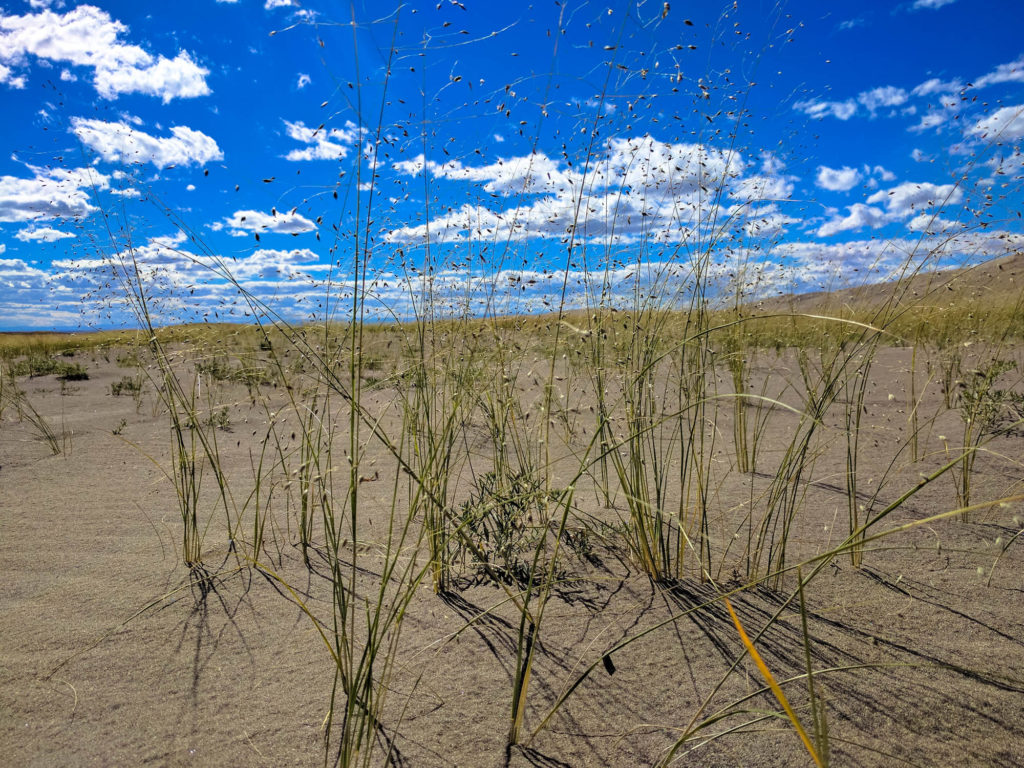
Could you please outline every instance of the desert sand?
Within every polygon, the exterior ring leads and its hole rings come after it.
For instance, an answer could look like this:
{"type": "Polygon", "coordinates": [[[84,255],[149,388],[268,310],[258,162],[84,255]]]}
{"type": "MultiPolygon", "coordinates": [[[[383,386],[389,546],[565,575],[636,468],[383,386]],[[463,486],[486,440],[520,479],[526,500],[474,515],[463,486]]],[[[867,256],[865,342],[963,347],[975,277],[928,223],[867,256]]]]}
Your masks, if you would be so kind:
{"type": "MultiPolygon", "coordinates": [[[[283,479],[269,506],[266,542],[258,564],[239,555],[251,535],[244,527],[232,552],[209,474],[203,487],[203,567],[188,569],[180,560],[181,521],[171,480],[169,419],[149,381],[140,398],[111,395],[111,385],[132,373],[110,349],[76,353],[90,378],[62,383],[52,376],[17,379],[19,388],[60,437],[57,455],[15,407],[7,407],[0,422],[0,762],[12,766],[158,765],[231,766],[310,766],[323,764],[334,662],[301,603],[329,626],[332,601],[328,571],[315,549],[308,567],[297,545],[297,501],[283,479]]],[[[719,594],[735,589],[730,602],[777,680],[799,677],[805,671],[805,646],[793,572],[777,584],[745,585],[741,544],[716,557],[712,580],[652,581],[610,531],[628,515],[621,491],[606,504],[590,474],[578,481],[568,526],[581,537],[564,551],[537,652],[524,724],[530,735],[563,691],[596,665],[537,735],[506,750],[520,617],[502,589],[467,561],[448,593],[436,595],[425,578],[411,601],[398,639],[380,739],[394,764],[409,766],[626,766],[658,764],[683,729],[731,705],[733,714],[695,733],[674,755],[678,766],[810,766],[809,756],[742,645],[719,594]]],[[[827,719],[833,766],[1016,766],[1024,764],[1024,559],[1020,501],[914,526],[869,544],[860,568],[845,555],[831,557],[806,590],[809,649],[827,719]]],[[[861,427],[860,471],[868,504],[881,509],[942,464],[964,428],[957,409],[946,410],[937,378],[919,368],[919,462],[907,454],[909,348],[885,347],[872,365],[861,427]]],[[[216,408],[227,407],[214,433],[237,510],[244,507],[271,412],[287,441],[295,423],[280,387],[209,382],[216,408]]],[[[793,564],[841,543],[847,525],[844,428],[840,412],[831,411],[816,441],[791,535],[793,564]]],[[[752,506],[758,505],[798,417],[776,405],[762,437],[762,467],[749,474],[734,470],[728,405],[716,422],[713,461],[722,469],[712,497],[714,544],[719,548],[752,506]]],[[[379,578],[373,566],[393,499],[407,504],[410,483],[387,450],[365,430],[360,505],[369,533],[357,543],[367,586],[379,578]]],[[[593,388],[560,368],[555,380],[565,405],[552,470],[553,484],[565,483],[592,430],[593,388]]],[[[973,494],[978,503],[1022,492],[1020,435],[997,437],[977,460],[973,494]]],[[[952,480],[946,474],[921,488],[883,523],[887,530],[957,509],[952,480]]],[[[465,455],[453,480],[452,499],[468,499],[488,463],[487,434],[472,418],[459,438],[465,455]]],[[[397,430],[397,386],[384,373],[366,381],[363,398],[386,430],[397,430]]],[[[757,355],[751,375],[779,382],[768,389],[787,401],[785,383],[799,379],[793,353],[757,355]]],[[[543,384],[524,370],[516,382],[525,412],[536,411],[543,384]]],[[[805,679],[784,685],[805,724],[811,719],[805,679]]],[[[337,490],[344,492],[345,408],[338,406],[337,490]]]]}

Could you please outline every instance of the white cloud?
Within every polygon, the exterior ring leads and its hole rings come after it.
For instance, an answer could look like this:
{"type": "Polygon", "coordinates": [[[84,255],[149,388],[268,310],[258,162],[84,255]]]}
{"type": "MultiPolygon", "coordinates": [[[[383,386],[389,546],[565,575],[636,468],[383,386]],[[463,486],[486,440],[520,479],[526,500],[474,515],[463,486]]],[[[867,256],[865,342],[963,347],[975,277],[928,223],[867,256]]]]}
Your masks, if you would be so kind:
{"type": "Polygon", "coordinates": [[[794,188],[793,178],[772,174],[756,174],[738,179],[730,186],[729,194],[732,199],[745,203],[772,201],[785,201],[791,199],[794,188]]]}
{"type": "Polygon", "coordinates": [[[43,60],[93,68],[93,85],[101,97],[111,99],[127,93],[142,93],[161,97],[165,103],[175,98],[191,98],[211,93],[205,78],[210,72],[197,64],[187,52],[181,51],[173,58],[169,59],[162,55],[154,56],[139,46],[125,43],[121,38],[128,28],[101,9],[89,5],[82,5],[65,14],[57,14],[50,10],[19,16],[0,14],[0,64],[6,68],[27,66],[30,55],[43,60]]]}
{"type": "Polygon", "coordinates": [[[427,167],[434,176],[456,180],[483,182],[483,188],[488,192],[505,194],[514,193],[532,194],[550,192],[571,187],[578,179],[578,175],[562,167],[542,152],[529,155],[499,159],[491,165],[468,167],[454,159],[443,164],[427,163],[427,167]]]}
{"type": "Polygon", "coordinates": [[[510,194],[515,193],[536,194],[563,191],[578,181],[578,176],[567,169],[562,169],[559,164],[543,153],[535,153],[531,155],[498,159],[492,164],[481,166],[465,166],[457,160],[451,160],[441,163],[426,160],[422,154],[408,160],[396,161],[392,167],[403,175],[419,175],[426,169],[433,177],[482,183],[485,190],[492,193],[510,194]]]}
{"type": "MultiPolygon", "coordinates": [[[[880,190],[867,197],[866,203],[855,203],[847,208],[848,212],[846,216],[835,215],[819,227],[816,233],[818,237],[829,237],[840,232],[870,227],[876,229],[914,216],[911,230],[920,231],[926,228],[930,231],[935,229],[934,225],[928,224],[944,207],[958,205],[963,199],[963,191],[957,186],[952,184],[938,185],[930,183],[908,183],[898,185],[887,190],[880,190]]],[[[883,178],[893,176],[881,166],[876,166],[870,170],[883,178]]],[[[943,218],[943,226],[939,229],[948,229],[943,218]]]]}
{"type": "Polygon", "coordinates": [[[288,137],[307,145],[306,149],[293,149],[285,156],[289,161],[338,160],[347,157],[353,146],[357,142],[362,133],[352,121],[346,121],[342,129],[325,129],[322,125],[315,129],[307,127],[303,122],[285,122],[288,137]]]}
{"type": "Polygon", "coordinates": [[[820,188],[832,191],[847,191],[851,189],[861,181],[862,177],[861,173],[856,169],[845,166],[839,169],[834,169],[823,165],[818,167],[816,183],[820,188]]]}
{"type": "Polygon", "coordinates": [[[1002,64],[997,66],[995,70],[980,77],[974,81],[975,87],[981,88],[996,84],[1007,82],[1024,82],[1024,54],[1012,62],[1002,64]]]}
{"type": "MultiPolygon", "coordinates": [[[[427,166],[427,161],[422,153],[412,159],[396,161],[392,164],[392,168],[402,175],[415,176],[421,174],[427,166]]],[[[430,165],[436,168],[440,168],[439,164],[431,162],[430,165]]]]}
{"type": "Polygon", "coordinates": [[[942,94],[956,94],[964,88],[964,84],[958,78],[950,81],[945,81],[939,78],[932,78],[921,83],[912,90],[912,95],[921,97],[937,93],[942,94]]]}
{"type": "Polygon", "coordinates": [[[887,223],[887,218],[883,211],[877,208],[860,203],[856,203],[848,207],[849,214],[844,217],[836,217],[822,225],[817,231],[817,237],[828,237],[843,231],[859,229],[866,226],[876,228],[883,226],[887,223]]]}
{"type": "Polygon", "coordinates": [[[15,77],[11,69],[0,62],[0,83],[4,83],[13,88],[18,89],[23,89],[26,84],[25,77],[15,77]]]}
{"type": "Polygon", "coordinates": [[[269,232],[294,235],[315,230],[316,226],[313,222],[294,212],[280,213],[273,210],[270,215],[254,210],[239,210],[234,213],[230,219],[225,220],[224,225],[238,232],[247,231],[258,233],[269,232]]]}
{"type": "Polygon", "coordinates": [[[923,208],[931,208],[936,206],[955,205],[962,201],[963,193],[960,187],[952,184],[938,185],[926,182],[918,183],[907,182],[887,190],[878,191],[866,199],[868,203],[885,204],[888,216],[895,218],[905,218],[919,212],[923,208]]]}
{"type": "Polygon", "coordinates": [[[122,94],[139,93],[161,97],[165,104],[176,98],[193,98],[210,94],[210,90],[205,81],[208,70],[197,65],[187,52],[180,52],[173,60],[160,56],[157,61],[141,67],[125,66],[114,69],[99,69],[96,74],[95,83],[98,93],[105,98],[112,99],[122,94]]]}
{"type": "Polygon", "coordinates": [[[203,133],[184,126],[172,126],[170,137],[162,138],[152,136],[123,122],[112,123],[99,120],[74,117],[72,121],[72,130],[81,141],[99,154],[104,161],[129,164],[140,163],[151,163],[159,168],[175,165],[203,164],[210,161],[223,159],[223,155],[215,140],[203,133]]]}
{"type": "Polygon", "coordinates": [[[766,151],[761,153],[762,164],[761,165],[761,172],[765,174],[776,174],[785,169],[785,163],[776,153],[766,151]]]}
{"type": "Polygon", "coordinates": [[[311,77],[307,74],[300,73],[297,82],[297,87],[300,91],[302,89],[311,83],[311,77]]]}
{"type": "Polygon", "coordinates": [[[592,97],[586,100],[584,103],[588,108],[602,111],[606,115],[612,114],[616,111],[617,107],[615,103],[607,99],[602,100],[602,99],[592,97]]]}
{"type": "Polygon", "coordinates": [[[719,212],[729,214],[737,228],[756,215],[755,201],[787,198],[792,192],[792,179],[768,175],[742,176],[749,165],[739,153],[698,144],[671,144],[645,137],[610,139],[591,161],[586,179],[566,162],[559,162],[542,153],[501,159],[488,165],[467,167],[455,160],[441,164],[418,157],[393,164],[398,172],[412,175],[426,171],[436,177],[475,183],[491,194],[493,206],[462,204],[428,222],[395,229],[386,236],[393,242],[417,243],[430,237],[434,242],[497,239],[564,238],[574,233],[578,240],[602,237],[621,243],[642,239],[654,242],[681,242],[693,236],[696,227],[706,236],[719,212]],[[723,208],[727,199],[734,205],[723,208]]]}
{"type": "Polygon", "coordinates": [[[953,116],[952,112],[940,110],[933,110],[923,115],[919,121],[908,129],[910,132],[920,133],[930,129],[936,128],[947,123],[953,116]]]}
{"type": "Polygon", "coordinates": [[[293,0],[266,0],[264,5],[265,9],[272,9],[277,8],[294,6],[295,4],[293,0]]]}
{"type": "Polygon", "coordinates": [[[263,279],[282,276],[289,277],[304,274],[309,270],[323,271],[329,269],[329,264],[319,264],[319,255],[308,249],[280,250],[265,249],[256,251],[247,257],[233,261],[228,265],[232,275],[241,279],[248,279],[256,277],[263,279]]]}
{"type": "Polygon", "coordinates": [[[865,172],[876,176],[883,181],[888,182],[895,180],[896,176],[895,174],[879,164],[872,167],[865,165],[864,168],[865,172]]]}
{"type": "Polygon", "coordinates": [[[16,239],[26,242],[38,241],[39,242],[54,242],[62,239],[75,238],[74,234],[60,231],[52,228],[40,227],[21,229],[15,235],[16,239]]]}
{"type": "Polygon", "coordinates": [[[884,86],[871,89],[860,93],[857,98],[858,102],[867,108],[873,116],[879,108],[903,105],[909,98],[907,93],[904,89],[891,86],[884,86]]]}
{"type": "Polygon", "coordinates": [[[831,116],[844,121],[850,119],[856,113],[857,105],[852,99],[842,101],[807,100],[794,103],[794,109],[801,111],[813,118],[819,119],[827,116],[831,116]]]}
{"type": "MultiPolygon", "coordinates": [[[[43,288],[47,275],[45,271],[31,266],[21,259],[0,259],[0,285],[10,291],[23,291],[27,289],[38,289],[43,288]]],[[[0,311],[0,317],[4,317],[4,322],[11,322],[4,311],[0,311]]],[[[5,298],[0,291],[0,300],[5,298]]]]}
{"type": "Polygon", "coordinates": [[[925,232],[929,234],[941,233],[949,233],[962,228],[958,222],[938,216],[936,213],[921,213],[916,216],[907,223],[907,227],[910,231],[919,232],[925,232]]]}
{"type": "Polygon", "coordinates": [[[811,242],[784,242],[775,246],[772,254],[783,260],[781,265],[765,264],[765,271],[771,273],[774,266],[775,280],[788,290],[840,288],[846,285],[894,278],[905,273],[906,265],[956,265],[1004,256],[1024,246],[1024,235],[1003,231],[973,232],[956,229],[949,233],[917,235],[907,238],[875,238],[835,243],[811,242]]]}
{"type": "Polygon", "coordinates": [[[970,128],[969,132],[982,138],[998,141],[1009,141],[1024,138],[1024,105],[1015,105],[1001,108],[991,115],[979,120],[970,128]]]}
{"type": "Polygon", "coordinates": [[[753,211],[748,217],[744,229],[747,234],[752,237],[777,238],[785,232],[788,225],[798,223],[799,219],[794,218],[778,211],[776,206],[767,206],[753,211]]]}
{"type": "MultiPolygon", "coordinates": [[[[727,245],[709,253],[708,275],[723,285],[734,286],[731,273],[739,276],[748,297],[850,286],[894,277],[907,268],[958,265],[1002,256],[1024,249],[1024,235],[1003,230],[970,231],[944,219],[929,226],[916,220],[909,224],[925,226],[923,233],[905,237],[872,237],[838,242],[786,238],[766,250],[748,250],[727,245]],[[941,223],[943,230],[931,235],[941,223]]],[[[673,250],[666,247],[664,256],[656,255],[640,264],[611,260],[597,274],[583,265],[562,269],[505,269],[484,275],[462,269],[442,268],[428,276],[387,267],[367,277],[367,312],[378,318],[408,317],[413,300],[429,286],[440,307],[451,307],[453,311],[527,312],[544,310],[558,301],[565,282],[567,308],[579,308],[599,291],[608,304],[627,308],[634,299],[634,291],[651,289],[684,295],[693,273],[683,259],[669,257],[673,250]]],[[[154,309],[161,322],[241,317],[251,310],[226,278],[228,271],[255,297],[269,303],[278,315],[295,321],[309,320],[328,287],[323,277],[330,263],[321,263],[312,250],[259,250],[242,258],[221,258],[189,252],[184,236],[154,239],[137,249],[144,278],[159,291],[154,309]]],[[[0,315],[10,327],[66,327],[103,317],[106,322],[132,322],[124,313],[109,315],[119,296],[102,287],[110,278],[111,263],[99,259],[59,260],[43,271],[20,260],[0,258],[0,315]]],[[[337,279],[328,286],[340,300],[351,295],[352,283],[337,279]]]]}
{"type": "Polygon", "coordinates": [[[91,169],[44,169],[29,166],[35,175],[32,179],[0,175],[0,222],[20,222],[50,219],[71,219],[84,217],[95,211],[96,207],[90,203],[88,190],[93,189],[103,190],[109,188],[109,178],[91,169]]]}
{"type": "Polygon", "coordinates": [[[956,2],[956,0],[915,0],[912,6],[912,10],[927,9],[937,9],[956,2]]]}

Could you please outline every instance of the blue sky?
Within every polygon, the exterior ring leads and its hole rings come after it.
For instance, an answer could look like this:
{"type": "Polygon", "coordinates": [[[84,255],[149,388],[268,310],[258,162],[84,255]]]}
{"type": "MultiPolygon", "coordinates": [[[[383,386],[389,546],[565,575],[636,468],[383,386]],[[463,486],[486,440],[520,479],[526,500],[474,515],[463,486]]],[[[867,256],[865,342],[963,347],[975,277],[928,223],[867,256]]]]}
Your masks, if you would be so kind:
{"type": "Polygon", "coordinates": [[[572,306],[629,300],[635,290],[685,291],[697,263],[722,282],[733,277],[748,295],[808,290],[885,277],[909,263],[954,264],[1004,256],[1023,247],[1020,143],[1024,137],[1024,7],[1017,1],[917,0],[851,3],[789,2],[432,2],[343,4],[280,0],[190,0],[168,3],[9,1],[0,4],[0,95],[4,112],[0,166],[0,330],[106,327],[132,323],[117,266],[134,256],[159,322],[244,319],[251,311],[226,273],[251,296],[289,320],[345,316],[357,253],[367,268],[365,285],[374,316],[408,317],[429,288],[436,305],[475,312],[542,311],[565,295],[572,306]]]}

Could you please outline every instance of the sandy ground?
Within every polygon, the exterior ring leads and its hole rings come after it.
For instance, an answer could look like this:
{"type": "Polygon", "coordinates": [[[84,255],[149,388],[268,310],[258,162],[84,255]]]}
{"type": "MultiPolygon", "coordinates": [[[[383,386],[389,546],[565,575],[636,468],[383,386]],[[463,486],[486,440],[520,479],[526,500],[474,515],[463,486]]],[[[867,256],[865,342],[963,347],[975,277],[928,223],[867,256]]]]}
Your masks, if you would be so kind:
{"type": "MultiPolygon", "coordinates": [[[[80,353],[91,379],[62,386],[52,377],[19,380],[31,403],[64,435],[61,455],[53,455],[31,426],[8,407],[0,423],[0,761],[11,766],[99,765],[312,766],[324,762],[323,723],[329,704],[333,663],[309,619],[279,583],[230,554],[212,498],[204,558],[210,579],[202,590],[175,554],[181,527],[168,477],[169,424],[149,391],[141,403],[110,395],[110,384],[130,372],[100,357],[80,353]]],[[[811,764],[792,728],[782,717],[749,658],[714,692],[743,648],[714,587],[693,578],[670,588],[652,584],[619,547],[596,539],[588,557],[567,554],[565,579],[548,608],[525,722],[534,728],[560,693],[617,642],[657,627],[597,666],[553,719],[526,745],[505,754],[518,619],[494,584],[468,585],[442,597],[423,587],[404,622],[387,710],[396,763],[408,766],[626,766],[655,764],[687,724],[752,693],[732,717],[708,726],[679,751],[679,766],[783,766],[811,764]],[[710,741],[708,737],[745,724],[735,732],[710,741]]],[[[834,766],[1024,766],[1024,540],[1011,545],[992,570],[1004,542],[1020,532],[1024,506],[1017,504],[913,528],[875,544],[858,570],[844,557],[833,560],[807,589],[809,630],[816,680],[826,703],[834,766]]],[[[881,477],[905,436],[909,350],[884,349],[874,366],[862,431],[862,478],[881,477]]],[[[847,519],[839,416],[828,426],[793,532],[794,552],[810,555],[838,542],[847,519]]],[[[756,645],[779,680],[802,674],[805,662],[800,616],[789,603],[792,581],[781,590],[751,589],[732,600],[751,635],[781,614],[756,645]]],[[[295,506],[282,503],[275,510],[266,560],[318,616],[329,617],[331,596],[321,567],[306,568],[295,543],[295,506]]],[[[238,497],[251,477],[251,455],[268,418],[239,385],[224,385],[216,395],[230,406],[230,428],[217,434],[238,497]]],[[[891,501],[942,459],[942,436],[956,440],[962,425],[956,412],[943,412],[937,385],[922,378],[922,414],[939,414],[920,437],[929,461],[912,467],[900,461],[879,497],[891,501]]],[[[978,462],[977,500],[1022,492],[1021,437],[1000,438],[978,462]]],[[[398,472],[372,440],[367,449],[378,475],[360,489],[370,523],[384,518],[398,472]]],[[[955,508],[951,482],[943,477],[910,499],[886,525],[895,526],[955,508]]],[[[764,488],[772,471],[761,477],[724,472],[713,502],[725,531],[753,487],[764,488]]],[[[578,514],[615,522],[623,507],[605,509],[593,487],[576,494],[578,514]]],[[[766,466],[794,427],[795,417],[779,412],[765,434],[766,466]]],[[[565,382],[569,413],[585,415],[593,396],[582,382],[565,382]]],[[[730,569],[742,564],[737,550],[716,574],[723,589],[738,586],[730,569]]],[[[800,681],[786,686],[807,724],[806,687],[800,681]]],[[[783,380],[794,373],[786,357],[762,363],[783,380]]],[[[728,465],[729,428],[722,422],[716,449],[728,465]]],[[[372,395],[381,411],[392,396],[385,387],[372,395]]],[[[526,405],[540,396],[524,376],[526,405]]],[[[464,485],[476,470],[467,464],[459,472],[464,485]]]]}

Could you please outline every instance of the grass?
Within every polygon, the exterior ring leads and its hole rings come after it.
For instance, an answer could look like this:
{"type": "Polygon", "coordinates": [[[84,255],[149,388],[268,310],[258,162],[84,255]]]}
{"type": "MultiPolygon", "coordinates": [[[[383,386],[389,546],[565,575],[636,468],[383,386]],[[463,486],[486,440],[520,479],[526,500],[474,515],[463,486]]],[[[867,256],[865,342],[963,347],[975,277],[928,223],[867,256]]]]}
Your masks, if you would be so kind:
{"type": "Polygon", "coordinates": [[[66,435],[57,433],[55,429],[31,401],[25,392],[19,387],[12,369],[0,361],[0,421],[2,421],[6,411],[14,410],[19,421],[27,421],[48,447],[52,455],[60,455],[67,444],[66,435]]]}
{"type": "MultiPolygon", "coordinates": [[[[716,314],[693,320],[682,309],[591,315],[591,332],[561,334],[548,318],[432,320],[390,326],[277,328],[281,340],[250,362],[282,378],[279,390],[256,389],[268,426],[255,444],[250,485],[229,493],[216,436],[228,411],[213,399],[247,388],[228,363],[206,364],[194,345],[186,355],[156,343],[150,348],[160,379],[148,367],[111,385],[116,394],[139,392],[148,376],[169,419],[172,463],[168,473],[179,499],[182,561],[193,570],[207,567],[211,532],[242,557],[300,600],[299,590],[272,564],[294,543],[312,573],[328,580],[333,596],[328,617],[301,602],[329,652],[337,676],[327,721],[329,761],[351,766],[386,760],[401,730],[388,694],[401,652],[402,623],[423,599],[421,584],[444,600],[480,582],[496,586],[518,617],[511,661],[509,753],[541,732],[590,674],[585,672],[544,716],[530,715],[538,652],[544,642],[545,614],[567,578],[590,579],[585,560],[569,558],[576,548],[605,557],[619,550],[658,586],[710,582],[721,604],[738,592],[722,585],[734,562],[742,562],[739,591],[768,586],[801,602],[826,563],[842,554],[857,568],[870,561],[872,542],[899,532],[882,526],[921,487],[916,484],[866,515],[850,512],[845,541],[813,554],[790,539],[802,516],[819,456],[839,440],[849,468],[858,448],[847,436],[860,431],[873,358],[886,348],[874,328],[858,320],[716,314]],[[749,488],[742,547],[723,525],[718,490],[739,483],[749,488]],[[735,420],[738,400],[750,417],[747,439],[724,440],[734,457],[726,463],[708,460],[719,439],[701,427],[735,420]],[[600,391],[593,422],[556,419],[575,410],[572,388],[558,389],[565,382],[600,391]],[[383,533],[379,511],[363,517],[362,489],[394,481],[383,533]],[[584,525],[577,499],[586,487],[601,501],[607,523],[584,525]],[[773,325],[794,335],[793,348],[758,347],[756,337],[773,325]],[[756,359],[779,371],[782,354],[793,361],[795,376],[754,381],[756,359]],[[370,365],[382,382],[367,393],[358,348],[379,348],[370,365]],[[764,431],[783,427],[789,441],[780,455],[767,453],[764,431]],[[392,465],[364,466],[367,440],[380,444],[392,465]],[[830,328],[828,344],[813,347],[801,324],[830,328]],[[280,520],[281,505],[296,511],[292,534],[280,520]],[[480,340],[511,337],[520,345],[483,345],[480,340]],[[209,505],[216,498],[224,523],[218,525],[209,505]],[[743,354],[742,381],[730,356],[743,354]],[[758,467],[771,473],[767,485],[757,479],[758,467]],[[538,393],[533,404],[523,401],[523,391],[538,393]],[[603,460],[611,466],[606,480],[599,470],[603,460]],[[285,350],[304,361],[294,368],[285,350]],[[535,385],[536,369],[550,372],[535,385]]],[[[960,484],[992,439],[1012,437],[1018,398],[1012,365],[987,354],[955,401],[970,441],[929,474],[929,483],[948,475],[960,484]]],[[[763,669],[767,687],[823,764],[828,762],[829,734],[819,679],[806,646],[803,675],[781,682],[763,669]],[[805,683],[811,714],[798,714],[783,691],[805,683]]],[[[670,756],[737,713],[729,707],[715,713],[697,711],[682,740],[667,748],[670,756]]],[[[228,354],[249,354],[233,333],[203,340],[228,354]]],[[[924,314],[913,335],[926,356],[933,325],[924,314]]],[[[642,638],[639,633],[603,653],[596,667],[642,638]]],[[[924,471],[936,458],[925,454],[908,465],[924,471]]],[[[850,469],[844,478],[851,499],[858,486],[850,469]]],[[[753,659],[757,637],[741,642],[753,659]]],[[[875,489],[876,502],[893,496],[875,489]]]]}
{"type": "MultiPolygon", "coordinates": [[[[952,277],[930,270],[933,254],[911,254],[887,286],[846,294],[761,300],[741,277],[722,287],[713,262],[722,249],[732,249],[740,276],[751,269],[740,214],[726,204],[729,169],[703,177],[694,235],[652,259],[636,256],[629,266],[670,263],[626,296],[614,294],[613,275],[624,259],[616,244],[582,236],[592,216],[580,199],[560,255],[567,279],[575,260],[590,259],[592,281],[577,300],[564,283],[545,316],[502,312],[502,267],[516,252],[512,243],[495,241],[484,310],[440,294],[431,279],[409,280],[408,312],[393,306],[390,324],[371,324],[373,265],[386,256],[370,225],[388,212],[375,183],[387,132],[382,96],[376,123],[366,120],[371,149],[353,154],[351,221],[332,246],[346,254],[326,284],[321,322],[297,325],[233,277],[230,263],[206,248],[201,264],[234,288],[255,320],[252,325],[159,327],[159,305],[126,222],[108,212],[109,246],[104,255],[139,327],[134,333],[1,337],[0,410],[14,408],[56,447],[52,431],[16,387],[15,377],[65,374],[78,369],[54,356],[66,350],[124,349],[123,364],[139,370],[110,385],[111,394],[140,396],[147,383],[167,421],[167,456],[159,459],[177,499],[181,562],[195,579],[226,559],[260,572],[298,605],[329,656],[332,686],[324,720],[324,764],[347,766],[397,763],[404,716],[421,680],[402,667],[404,621],[422,607],[453,603],[473,585],[492,585],[498,598],[454,630],[458,634],[492,612],[507,611],[505,763],[573,704],[597,669],[614,669],[611,657],[682,620],[699,615],[742,647],[704,699],[676,718],[663,752],[666,766],[698,739],[735,736],[711,729],[746,716],[751,698],[794,729],[814,764],[827,765],[833,738],[821,689],[829,671],[814,670],[805,596],[838,557],[864,569],[875,545],[917,528],[991,509],[1020,491],[1020,478],[978,497],[975,462],[998,440],[1016,438],[1022,397],[1002,352],[1024,339],[1024,311],[1013,297],[938,301],[952,277]],[[553,616],[571,580],[598,583],[607,576],[590,568],[594,554],[643,575],[661,595],[706,588],[707,599],[600,648],[583,647],[565,679],[548,679],[544,659],[553,616]],[[889,345],[910,344],[944,388],[945,407],[962,415],[962,439],[942,457],[919,450],[918,437],[942,415],[918,412],[924,396],[911,386],[909,430],[894,442],[884,476],[864,478],[864,416],[877,359],[889,345]],[[819,522],[811,500],[821,481],[819,464],[831,449],[843,453],[842,470],[828,480],[841,487],[846,521],[841,533],[810,541],[798,536],[819,522]],[[231,479],[219,443],[242,390],[265,424],[253,433],[246,479],[231,479]],[[756,648],[791,605],[799,605],[799,672],[780,681],[756,648]],[[942,478],[954,479],[956,503],[921,520],[895,521],[921,489],[942,478]],[[733,604],[761,592],[772,593],[781,605],[751,637],[733,604]],[[309,581],[317,580],[330,599],[315,605],[281,568],[290,547],[297,547],[309,581]],[[766,686],[723,703],[718,697],[750,657],[766,686]],[[791,703],[798,685],[806,684],[806,708],[791,703]],[[384,486],[386,502],[370,501],[370,489],[384,486]],[[403,673],[405,699],[394,702],[403,673]]],[[[593,184],[603,123],[594,118],[576,164],[593,184]]],[[[631,216],[625,189],[612,190],[605,213],[611,231],[631,216]]],[[[412,273],[437,275],[450,266],[428,240],[412,273]]],[[[505,200],[510,216],[529,206],[528,184],[505,200]]],[[[636,252],[650,255],[657,238],[642,232],[636,252]]],[[[380,86],[385,93],[396,47],[390,47],[380,86]]],[[[727,138],[737,143],[743,116],[737,116],[727,138]]],[[[358,113],[371,114],[357,85],[358,113]]],[[[420,178],[429,201],[431,180],[424,168],[420,178]]],[[[657,187],[652,171],[639,185],[657,187]]],[[[202,251],[201,237],[181,228],[202,251]]]]}
{"type": "MultiPolygon", "coordinates": [[[[248,396],[245,383],[231,377],[199,393],[191,355],[154,348],[166,380],[152,382],[169,420],[173,463],[168,472],[180,503],[182,561],[192,569],[210,567],[210,537],[236,547],[242,558],[301,600],[331,659],[337,677],[328,717],[329,761],[347,765],[385,761],[401,733],[401,703],[390,693],[402,654],[402,623],[427,599],[450,599],[477,584],[491,584],[517,617],[510,660],[508,754],[540,735],[560,709],[568,707],[591,673],[563,682],[569,692],[537,713],[534,696],[549,607],[560,599],[566,581],[602,579],[575,555],[574,534],[586,540],[581,549],[606,559],[616,551],[663,589],[704,582],[712,586],[710,601],[685,613],[692,616],[758,587],[800,603],[827,563],[841,556],[860,568],[872,560],[872,543],[899,535],[903,525],[884,527],[919,489],[917,483],[893,493],[875,490],[871,514],[851,519],[840,543],[794,544],[822,452],[838,447],[849,458],[848,426],[871,399],[863,357],[887,350],[866,327],[859,346],[846,338],[815,349],[806,343],[791,350],[747,346],[744,391],[753,435],[780,428],[789,439],[781,454],[768,453],[764,437],[749,439],[746,472],[735,458],[738,443],[721,436],[733,458],[690,464],[693,491],[659,478],[680,471],[687,448],[714,445],[689,419],[687,392],[701,392],[704,423],[727,425],[735,416],[734,341],[726,340],[708,363],[704,390],[680,376],[681,349],[696,342],[676,330],[697,325],[677,312],[622,314],[604,325],[600,349],[579,334],[559,335],[545,318],[525,319],[511,329],[522,348],[491,355],[478,341],[508,332],[503,323],[485,319],[363,328],[356,345],[385,348],[391,338],[404,341],[373,359],[382,383],[368,392],[351,344],[353,329],[311,327],[279,331],[295,341],[262,352],[261,366],[280,371],[286,386],[258,391],[268,427],[254,439],[251,482],[222,493],[216,417],[224,408],[213,397],[248,396]],[[300,549],[312,577],[325,580],[333,596],[325,617],[276,566],[292,544],[300,549]],[[752,504],[739,545],[724,524],[717,490],[745,483],[752,504]],[[606,387],[605,411],[597,420],[560,421],[551,402],[570,414],[579,402],[565,383],[606,387]],[[605,523],[585,525],[578,498],[585,493],[599,499],[605,523]],[[390,482],[390,508],[384,515],[361,496],[390,482]],[[556,360],[548,394],[530,372],[556,360]],[[367,441],[375,441],[390,459],[366,465],[367,441]],[[301,373],[289,372],[285,347],[305,360],[301,373]],[[754,382],[758,360],[777,372],[765,382],[754,382]],[[726,587],[733,562],[745,563],[736,586],[726,587]],[[294,510],[296,526],[290,533],[280,510],[294,510]],[[607,485],[598,470],[603,457],[612,468],[607,485]],[[759,481],[755,469],[767,468],[772,480],[759,481]],[[793,376],[783,374],[782,359],[792,360],[793,376]],[[691,498],[707,510],[688,513],[691,498]],[[524,403],[524,390],[539,398],[524,403]]],[[[828,672],[814,669],[807,626],[800,649],[806,669],[789,678],[769,670],[764,689],[799,727],[824,765],[834,728],[823,711],[828,672]]],[[[1011,439],[1016,388],[1012,365],[991,358],[959,391],[957,419],[976,401],[1000,412],[976,435],[979,455],[996,439],[1011,439]]],[[[672,740],[665,754],[680,754],[740,714],[741,700],[696,711],[682,741],[672,740]]],[[[908,472],[927,471],[930,484],[963,471],[966,455],[952,449],[937,468],[934,454],[911,460],[888,482],[905,483],[908,472]]],[[[707,337],[778,320],[722,317],[704,320],[707,337]]],[[[600,651],[594,670],[643,639],[636,634],[600,651]]],[[[739,645],[756,649],[758,638],[752,633],[739,645]]],[[[964,418],[964,426],[984,421],[976,415],[964,418]]],[[[759,628],[769,633],[778,617],[759,628]]]]}

